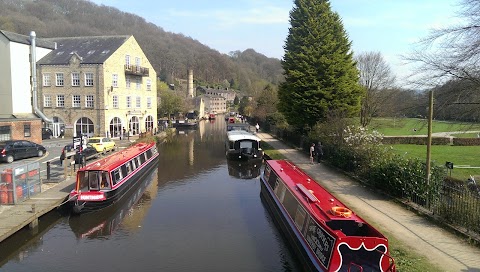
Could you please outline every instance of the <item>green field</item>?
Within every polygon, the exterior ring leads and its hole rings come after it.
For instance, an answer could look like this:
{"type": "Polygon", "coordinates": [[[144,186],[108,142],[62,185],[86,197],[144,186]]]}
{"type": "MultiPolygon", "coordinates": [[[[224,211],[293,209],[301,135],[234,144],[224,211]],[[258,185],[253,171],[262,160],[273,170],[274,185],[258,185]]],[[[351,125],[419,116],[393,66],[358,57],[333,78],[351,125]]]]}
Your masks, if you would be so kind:
{"type": "MultiPolygon", "coordinates": [[[[432,145],[431,152],[431,160],[435,165],[444,166],[446,162],[453,162],[454,168],[449,174],[458,179],[465,180],[471,175],[476,176],[480,176],[480,146],[460,146],[432,145]]],[[[426,119],[409,119],[379,118],[373,120],[368,130],[376,130],[385,135],[392,136],[405,136],[426,135],[428,130],[428,125],[426,119]]],[[[445,132],[463,132],[458,134],[453,134],[454,137],[478,137],[477,133],[466,132],[469,131],[480,131],[480,124],[472,123],[458,123],[438,121],[434,121],[432,125],[432,133],[445,132]]],[[[393,150],[401,155],[412,158],[418,158],[426,161],[427,149],[426,145],[403,145],[392,145],[393,150]]]]}
{"type": "MultiPolygon", "coordinates": [[[[375,130],[387,136],[404,136],[427,135],[428,129],[428,123],[426,119],[406,118],[378,118],[373,120],[369,126],[369,130],[375,130]]],[[[460,123],[440,121],[433,121],[432,126],[432,133],[445,132],[457,132],[480,131],[480,124],[474,123],[460,123]]],[[[476,137],[476,134],[472,133],[467,134],[476,137]]]]}

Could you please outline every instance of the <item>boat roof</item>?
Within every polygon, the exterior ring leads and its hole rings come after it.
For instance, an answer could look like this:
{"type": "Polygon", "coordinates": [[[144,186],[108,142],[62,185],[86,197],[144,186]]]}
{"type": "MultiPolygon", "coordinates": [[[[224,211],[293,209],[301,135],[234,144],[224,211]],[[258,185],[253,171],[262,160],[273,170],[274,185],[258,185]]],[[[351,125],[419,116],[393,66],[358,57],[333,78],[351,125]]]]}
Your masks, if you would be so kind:
{"type": "Polygon", "coordinates": [[[227,132],[227,136],[230,141],[249,140],[260,141],[262,140],[258,137],[249,132],[242,130],[233,130],[227,132]]]}
{"type": "Polygon", "coordinates": [[[104,171],[110,171],[122,165],[127,161],[136,156],[155,145],[155,143],[138,143],[118,152],[116,152],[108,156],[87,165],[78,171],[93,171],[97,170],[104,171]]]}
{"type": "Polygon", "coordinates": [[[366,223],[363,219],[358,216],[352,211],[352,215],[347,218],[340,218],[334,215],[330,212],[333,207],[348,208],[348,207],[320,185],[312,178],[295,165],[287,160],[267,160],[266,162],[281,180],[287,185],[290,190],[309,212],[313,216],[322,221],[343,220],[353,220],[360,223],[366,223]]]}

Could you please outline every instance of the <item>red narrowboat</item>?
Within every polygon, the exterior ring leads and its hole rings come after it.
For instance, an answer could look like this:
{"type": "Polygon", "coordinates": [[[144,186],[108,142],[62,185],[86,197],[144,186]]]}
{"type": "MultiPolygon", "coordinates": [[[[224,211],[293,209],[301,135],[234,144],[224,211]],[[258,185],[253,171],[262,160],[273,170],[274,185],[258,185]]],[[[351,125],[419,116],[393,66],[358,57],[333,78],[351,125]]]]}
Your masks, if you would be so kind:
{"type": "Polygon", "coordinates": [[[125,149],[89,164],[77,171],[75,188],[69,193],[69,203],[71,204],[73,213],[77,214],[95,211],[105,208],[119,201],[131,190],[136,187],[136,183],[141,182],[144,177],[157,165],[159,155],[155,143],[139,143],[125,149]]]}
{"type": "Polygon", "coordinates": [[[305,271],[395,271],[395,264],[393,258],[389,256],[388,239],[367,222],[357,215],[309,176],[291,162],[283,160],[267,160],[264,171],[261,177],[261,195],[267,207],[273,215],[276,222],[291,244],[305,271]]]}

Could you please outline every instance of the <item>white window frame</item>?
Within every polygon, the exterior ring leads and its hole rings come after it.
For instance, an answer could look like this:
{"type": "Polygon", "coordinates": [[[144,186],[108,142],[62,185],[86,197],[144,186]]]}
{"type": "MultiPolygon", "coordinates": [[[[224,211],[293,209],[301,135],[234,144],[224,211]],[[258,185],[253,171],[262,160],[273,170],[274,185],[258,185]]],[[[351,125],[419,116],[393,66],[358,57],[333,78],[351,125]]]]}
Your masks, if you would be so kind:
{"type": "Polygon", "coordinates": [[[132,108],[132,105],[131,96],[126,96],[126,107],[128,108],[132,108]]]}
{"type": "Polygon", "coordinates": [[[119,87],[118,86],[118,74],[112,74],[112,86],[115,88],[119,87]]]}
{"type": "Polygon", "coordinates": [[[52,106],[52,99],[51,95],[44,95],[44,107],[46,107],[51,108],[52,106]]]}
{"type": "Polygon", "coordinates": [[[131,65],[130,59],[130,55],[126,54],[128,55],[125,55],[125,63],[128,69],[131,65]]]}
{"type": "Polygon", "coordinates": [[[80,86],[80,73],[76,72],[73,72],[71,75],[71,82],[72,86],[76,87],[80,86]]]}
{"type": "Polygon", "coordinates": [[[146,89],[147,91],[151,91],[152,85],[152,81],[149,77],[146,81],[146,89]]]}
{"type": "Polygon", "coordinates": [[[146,100],[147,105],[146,105],[148,109],[149,107],[149,110],[152,106],[152,97],[147,97],[147,102],[146,100]]]}
{"type": "Polygon", "coordinates": [[[64,108],[65,106],[65,95],[61,94],[56,96],[56,107],[60,108],[64,108]]]}
{"type": "Polygon", "coordinates": [[[131,78],[130,77],[126,77],[126,88],[129,89],[131,88],[131,78]]]}
{"type": "Polygon", "coordinates": [[[94,86],[94,78],[93,73],[85,73],[85,86],[94,86]]]}
{"type": "Polygon", "coordinates": [[[138,77],[136,79],[136,89],[139,90],[141,89],[141,81],[142,79],[138,77]]]}
{"type": "Polygon", "coordinates": [[[119,107],[119,100],[117,95],[114,95],[112,98],[112,107],[118,109],[119,107]]]}
{"type": "Polygon", "coordinates": [[[57,87],[61,87],[64,86],[64,74],[62,73],[57,73],[55,74],[56,80],[56,85],[57,87]]]}
{"type": "Polygon", "coordinates": [[[44,73],[43,76],[43,86],[47,87],[51,86],[51,74],[49,73],[44,73]]]}
{"type": "Polygon", "coordinates": [[[88,108],[94,108],[94,96],[92,95],[86,95],[85,98],[85,107],[88,108]]]}
{"type": "Polygon", "coordinates": [[[138,96],[136,98],[136,108],[139,109],[141,108],[141,98],[142,97],[138,96]]]}
{"type": "Polygon", "coordinates": [[[80,108],[81,106],[81,96],[79,95],[72,95],[72,107],[75,108],[80,108]]]}

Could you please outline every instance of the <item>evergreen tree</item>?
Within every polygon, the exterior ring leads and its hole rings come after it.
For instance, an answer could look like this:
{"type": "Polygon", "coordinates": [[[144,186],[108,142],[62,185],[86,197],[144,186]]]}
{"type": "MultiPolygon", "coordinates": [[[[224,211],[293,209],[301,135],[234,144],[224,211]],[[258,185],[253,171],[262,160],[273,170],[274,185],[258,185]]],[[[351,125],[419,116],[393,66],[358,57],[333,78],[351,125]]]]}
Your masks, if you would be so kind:
{"type": "Polygon", "coordinates": [[[351,49],[351,45],[338,14],[332,11],[328,0],[295,0],[295,5],[290,14],[290,21],[291,25],[284,49],[285,53],[282,63],[285,75],[285,81],[281,85],[279,91],[279,109],[285,116],[290,124],[301,130],[313,127],[318,122],[324,121],[328,113],[333,111],[342,113],[342,115],[351,116],[359,111],[363,90],[358,83],[358,73],[351,49]]]}

